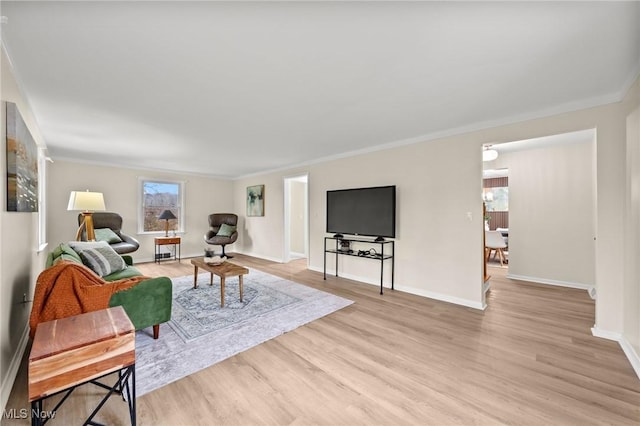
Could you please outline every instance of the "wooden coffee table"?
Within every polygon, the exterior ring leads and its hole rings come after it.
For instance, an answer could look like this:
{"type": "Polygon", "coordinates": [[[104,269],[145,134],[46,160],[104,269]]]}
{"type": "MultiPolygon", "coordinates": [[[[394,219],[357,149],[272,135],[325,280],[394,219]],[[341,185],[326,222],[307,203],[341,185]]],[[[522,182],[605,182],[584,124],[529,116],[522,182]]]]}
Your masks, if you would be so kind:
{"type": "Polygon", "coordinates": [[[191,262],[194,266],[194,288],[197,288],[197,283],[198,269],[201,268],[211,273],[210,281],[210,285],[213,285],[213,276],[216,275],[220,277],[221,283],[220,287],[221,297],[221,307],[224,307],[224,302],[225,278],[235,276],[239,276],[239,281],[240,301],[243,302],[243,275],[249,273],[248,268],[231,263],[226,261],[218,265],[210,264],[206,263],[202,258],[191,259],[191,262]]]}

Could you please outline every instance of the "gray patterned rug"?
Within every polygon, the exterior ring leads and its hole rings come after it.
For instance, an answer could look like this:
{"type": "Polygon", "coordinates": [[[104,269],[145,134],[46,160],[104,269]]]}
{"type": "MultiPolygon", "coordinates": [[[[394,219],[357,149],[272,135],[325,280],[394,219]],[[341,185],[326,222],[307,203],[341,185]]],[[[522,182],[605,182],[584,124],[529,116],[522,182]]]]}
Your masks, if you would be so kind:
{"type": "Polygon", "coordinates": [[[239,301],[238,277],[229,278],[225,282],[225,308],[220,308],[220,295],[219,278],[215,277],[213,286],[209,286],[209,273],[198,274],[198,288],[193,290],[193,275],[173,279],[173,295],[172,320],[160,326],[160,336],[157,341],[152,338],[151,329],[138,331],[136,335],[136,394],[140,396],[257,345],[354,303],[349,300],[252,269],[244,278],[243,302],[239,301]]]}

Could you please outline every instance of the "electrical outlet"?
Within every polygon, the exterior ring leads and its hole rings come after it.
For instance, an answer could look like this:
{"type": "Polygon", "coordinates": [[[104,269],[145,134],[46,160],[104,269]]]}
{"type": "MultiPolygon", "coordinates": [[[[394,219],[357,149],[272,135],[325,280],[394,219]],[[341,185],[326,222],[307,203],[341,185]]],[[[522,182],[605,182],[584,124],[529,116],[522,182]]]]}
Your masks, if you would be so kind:
{"type": "Polygon", "coordinates": [[[27,294],[25,293],[23,293],[23,303],[26,303],[27,301],[27,294]]]}

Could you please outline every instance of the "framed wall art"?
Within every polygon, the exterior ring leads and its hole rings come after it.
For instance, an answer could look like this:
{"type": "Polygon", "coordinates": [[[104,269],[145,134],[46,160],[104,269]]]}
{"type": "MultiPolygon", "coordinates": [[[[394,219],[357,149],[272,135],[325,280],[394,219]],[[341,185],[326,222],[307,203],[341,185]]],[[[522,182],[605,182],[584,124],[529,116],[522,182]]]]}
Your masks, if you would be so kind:
{"type": "Polygon", "coordinates": [[[264,216],[264,185],[256,185],[247,187],[247,216],[264,216]]]}
{"type": "Polygon", "coordinates": [[[6,152],[7,174],[7,211],[22,212],[38,212],[38,151],[37,146],[22,117],[15,103],[6,102],[6,152]]]}

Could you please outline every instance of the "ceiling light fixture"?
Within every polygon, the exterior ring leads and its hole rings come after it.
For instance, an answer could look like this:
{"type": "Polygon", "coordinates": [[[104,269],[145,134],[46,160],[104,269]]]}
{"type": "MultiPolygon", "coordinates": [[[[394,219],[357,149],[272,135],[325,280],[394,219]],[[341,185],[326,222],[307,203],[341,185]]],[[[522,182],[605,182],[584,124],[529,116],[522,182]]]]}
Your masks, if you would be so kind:
{"type": "Polygon", "coordinates": [[[491,148],[491,145],[488,145],[484,147],[483,152],[483,162],[492,161],[498,158],[498,152],[494,149],[491,148]]]}

